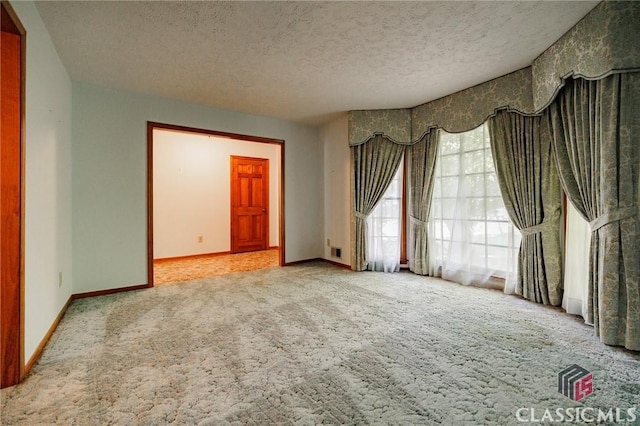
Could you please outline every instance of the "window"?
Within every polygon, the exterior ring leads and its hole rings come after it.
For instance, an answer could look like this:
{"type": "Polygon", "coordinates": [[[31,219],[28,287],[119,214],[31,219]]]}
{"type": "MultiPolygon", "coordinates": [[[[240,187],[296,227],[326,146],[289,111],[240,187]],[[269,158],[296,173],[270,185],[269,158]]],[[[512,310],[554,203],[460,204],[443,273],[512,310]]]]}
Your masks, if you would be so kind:
{"type": "Polygon", "coordinates": [[[511,224],[501,196],[493,163],[487,126],[483,125],[471,131],[458,134],[441,132],[435,176],[433,198],[429,222],[431,239],[432,265],[435,275],[465,284],[473,283],[502,288],[505,279],[515,276],[516,262],[521,233],[511,224]]]}
{"type": "Polygon", "coordinates": [[[368,270],[394,272],[398,271],[400,266],[401,248],[403,241],[403,225],[402,220],[404,208],[403,191],[404,164],[401,162],[395,175],[389,186],[381,199],[367,219],[367,250],[368,270]]]}

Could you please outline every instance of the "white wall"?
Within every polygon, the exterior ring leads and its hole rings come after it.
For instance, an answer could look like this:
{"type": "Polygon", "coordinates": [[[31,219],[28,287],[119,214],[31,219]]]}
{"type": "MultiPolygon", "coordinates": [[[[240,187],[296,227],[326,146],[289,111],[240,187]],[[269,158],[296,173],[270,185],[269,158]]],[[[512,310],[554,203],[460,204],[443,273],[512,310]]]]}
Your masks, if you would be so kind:
{"type": "Polygon", "coordinates": [[[280,145],[236,140],[214,136],[155,129],[153,153],[154,227],[154,258],[161,258],[230,251],[230,155],[263,158],[269,159],[269,246],[279,246],[279,175],[280,145]],[[198,243],[198,236],[203,236],[203,241],[198,243]]]}
{"type": "Polygon", "coordinates": [[[325,230],[324,241],[324,258],[330,260],[349,265],[351,264],[350,206],[350,150],[348,144],[348,113],[324,126],[320,131],[324,149],[324,224],[325,230]],[[331,246],[342,248],[342,259],[331,257],[330,247],[326,244],[329,238],[331,246]]]}
{"type": "Polygon", "coordinates": [[[13,7],[27,32],[26,87],[26,142],[25,175],[26,183],[25,234],[25,362],[29,360],[72,293],[71,222],[71,81],[54,47],[37,10],[32,2],[11,2],[13,7]],[[59,287],[58,275],[61,271],[64,279],[59,287]]]}
{"type": "Polygon", "coordinates": [[[323,223],[322,218],[323,193],[322,146],[317,129],[276,119],[252,115],[133,93],[101,88],[86,84],[73,82],[73,226],[74,292],[79,293],[148,283],[146,265],[147,254],[146,155],[146,123],[149,121],[285,140],[285,238],[287,262],[322,256],[323,223]]]}

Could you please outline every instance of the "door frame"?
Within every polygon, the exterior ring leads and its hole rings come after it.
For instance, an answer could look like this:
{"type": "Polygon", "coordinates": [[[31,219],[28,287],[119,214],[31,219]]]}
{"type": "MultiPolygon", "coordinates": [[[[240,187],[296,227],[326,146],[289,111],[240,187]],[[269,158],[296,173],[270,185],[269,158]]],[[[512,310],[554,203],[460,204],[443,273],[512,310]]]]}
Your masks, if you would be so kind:
{"type": "Polygon", "coordinates": [[[148,287],[154,287],[153,266],[154,257],[153,252],[153,172],[153,129],[165,130],[213,136],[241,141],[254,142],[279,145],[280,149],[280,163],[277,177],[279,185],[279,216],[278,220],[279,232],[279,266],[285,265],[285,154],[285,140],[225,132],[149,121],[147,123],[147,263],[148,287]]]}
{"type": "MultiPolygon", "coordinates": [[[[16,13],[8,1],[3,0],[0,7],[2,11],[2,31],[20,36],[20,94],[19,129],[20,139],[19,143],[20,155],[19,165],[20,169],[20,215],[19,220],[20,234],[17,246],[11,246],[12,252],[17,251],[19,258],[19,287],[18,294],[8,300],[4,297],[2,302],[3,312],[10,311],[10,315],[2,315],[1,342],[7,342],[0,344],[0,350],[2,361],[0,368],[0,388],[12,386],[23,380],[25,373],[25,359],[24,346],[25,324],[25,226],[25,152],[26,131],[25,116],[26,106],[25,102],[26,70],[26,31],[16,13]],[[11,347],[20,352],[18,357],[9,357],[8,362],[6,354],[11,347]],[[10,335],[7,331],[16,329],[20,330],[17,334],[10,335]],[[4,308],[9,305],[9,309],[4,308]]],[[[1,294],[5,296],[4,279],[1,294]]]]}
{"type": "Polygon", "coordinates": [[[269,158],[250,157],[239,155],[231,155],[230,159],[230,233],[231,245],[230,250],[232,254],[237,253],[243,253],[243,251],[238,251],[234,250],[234,196],[235,192],[234,177],[235,177],[234,170],[234,159],[238,159],[257,160],[266,163],[266,185],[262,185],[267,189],[263,192],[266,194],[267,211],[265,227],[264,245],[265,249],[269,249],[270,235],[270,216],[271,212],[270,197],[270,180],[269,158]]]}

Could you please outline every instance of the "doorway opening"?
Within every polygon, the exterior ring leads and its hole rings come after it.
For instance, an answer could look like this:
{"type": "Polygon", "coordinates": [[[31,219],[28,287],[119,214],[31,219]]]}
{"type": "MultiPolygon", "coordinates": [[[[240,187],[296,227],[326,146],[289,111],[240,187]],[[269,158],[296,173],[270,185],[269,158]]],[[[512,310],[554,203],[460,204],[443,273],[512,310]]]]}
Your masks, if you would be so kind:
{"type": "Polygon", "coordinates": [[[282,266],[285,258],[284,235],[284,141],[280,140],[158,123],[147,122],[148,166],[147,187],[148,197],[148,274],[149,286],[171,283],[237,272],[282,266]]]}

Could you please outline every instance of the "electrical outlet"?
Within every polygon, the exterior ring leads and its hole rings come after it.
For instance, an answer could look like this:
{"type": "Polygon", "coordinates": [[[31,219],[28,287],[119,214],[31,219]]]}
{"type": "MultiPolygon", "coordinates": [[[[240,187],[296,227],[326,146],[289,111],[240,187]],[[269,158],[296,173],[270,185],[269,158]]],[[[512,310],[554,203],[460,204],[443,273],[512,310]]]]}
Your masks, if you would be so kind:
{"type": "Polygon", "coordinates": [[[59,272],[58,279],[59,282],[58,283],[59,287],[61,287],[63,282],[63,273],[61,272],[59,272]]]}
{"type": "Polygon", "coordinates": [[[198,243],[203,243],[203,236],[198,236],[198,243]]]}

